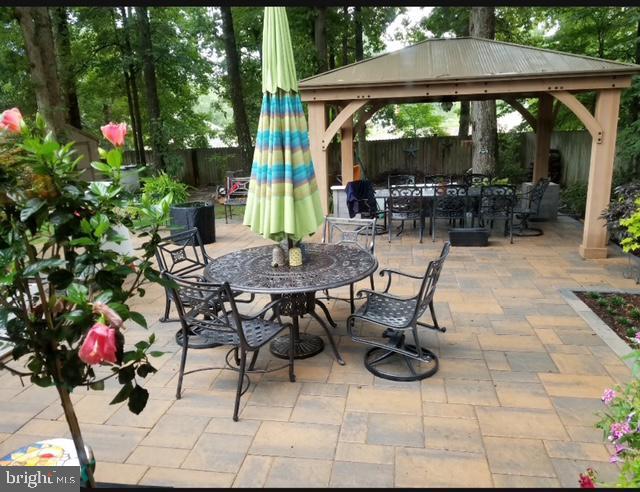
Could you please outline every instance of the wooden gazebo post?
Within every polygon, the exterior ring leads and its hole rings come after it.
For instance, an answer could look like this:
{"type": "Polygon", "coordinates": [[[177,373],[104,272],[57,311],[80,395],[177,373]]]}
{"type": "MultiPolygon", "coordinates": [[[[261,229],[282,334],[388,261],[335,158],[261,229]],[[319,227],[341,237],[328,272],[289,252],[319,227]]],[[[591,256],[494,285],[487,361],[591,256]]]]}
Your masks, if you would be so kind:
{"type": "Polygon", "coordinates": [[[553,127],[553,116],[552,112],[553,102],[553,97],[546,93],[540,95],[539,100],[536,127],[536,138],[535,155],[533,173],[533,183],[536,183],[539,179],[548,177],[549,171],[548,164],[550,147],[551,135],[553,127]]]}
{"type": "Polygon", "coordinates": [[[606,89],[598,91],[595,113],[594,117],[602,129],[601,139],[593,138],[592,143],[588,184],[586,208],[582,243],[579,249],[580,255],[586,259],[598,259],[607,257],[608,232],[604,220],[600,218],[601,213],[609,206],[616,143],[618,118],[621,89],[606,89]]]}
{"type": "Polygon", "coordinates": [[[328,156],[326,151],[323,147],[323,137],[326,127],[326,119],[325,102],[308,102],[309,133],[310,143],[310,151],[313,162],[317,185],[320,193],[321,202],[324,214],[328,216],[329,210],[329,191],[328,168],[328,156]]]}

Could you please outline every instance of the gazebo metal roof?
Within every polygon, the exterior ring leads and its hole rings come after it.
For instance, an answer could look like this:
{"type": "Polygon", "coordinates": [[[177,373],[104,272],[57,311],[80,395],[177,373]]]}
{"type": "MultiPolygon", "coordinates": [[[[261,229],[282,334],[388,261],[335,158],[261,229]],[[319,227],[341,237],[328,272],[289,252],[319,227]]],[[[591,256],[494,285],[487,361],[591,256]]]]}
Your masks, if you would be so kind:
{"type": "Polygon", "coordinates": [[[298,83],[301,91],[308,89],[359,87],[420,83],[432,83],[458,81],[470,82],[490,79],[494,80],[551,79],[555,77],[582,77],[612,75],[631,75],[640,73],[640,65],[629,64],[551,50],[473,37],[429,39],[423,42],[348,65],[304,79],[298,83]]]}

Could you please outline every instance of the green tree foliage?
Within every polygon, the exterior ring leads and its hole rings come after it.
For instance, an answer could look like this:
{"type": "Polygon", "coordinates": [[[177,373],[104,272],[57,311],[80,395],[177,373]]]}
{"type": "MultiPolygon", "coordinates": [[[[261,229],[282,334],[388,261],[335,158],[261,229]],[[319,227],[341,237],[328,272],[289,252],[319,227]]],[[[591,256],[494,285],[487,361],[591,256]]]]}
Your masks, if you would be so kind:
{"type": "Polygon", "coordinates": [[[403,104],[401,105],[391,105],[386,107],[377,114],[375,118],[383,125],[400,134],[406,138],[411,138],[431,136],[444,134],[444,130],[442,126],[444,122],[444,117],[437,112],[433,104],[403,104]]]}
{"type": "Polygon", "coordinates": [[[13,9],[7,8],[0,8],[0,74],[0,108],[20,107],[25,114],[34,114],[36,109],[35,98],[29,74],[29,64],[20,28],[14,17],[13,9]]]}

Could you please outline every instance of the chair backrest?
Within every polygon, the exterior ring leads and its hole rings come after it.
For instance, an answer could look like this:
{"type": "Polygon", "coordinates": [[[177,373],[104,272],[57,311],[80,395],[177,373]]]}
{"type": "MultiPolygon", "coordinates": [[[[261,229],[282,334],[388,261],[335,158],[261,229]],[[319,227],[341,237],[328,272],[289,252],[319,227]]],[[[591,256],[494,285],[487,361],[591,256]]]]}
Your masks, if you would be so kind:
{"type": "Polygon", "coordinates": [[[491,184],[492,177],[490,174],[476,173],[468,173],[463,176],[464,181],[467,186],[478,186],[487,185],[491,184]]]}
{"type": "Polygon", "coordinates": [[[481,215],[488,216],[508,216],[513,210],[517,201],[516,187],[512,185],[489,185],[481,187],[480,198],[480,207],[479,211],[481,215]]]}
{"type": "Polygon", "coordinates": [[[425,184],[430,185],[446,185],[451,183],[451,176],[442,174],[434,174],[432,175],[426,175],[424,181],[425,184]]]}
{"type": "Polygon", "coordinates": [[[175,284],[168,288],[175,302],[181,325],[188,330],[196,326],[200,329],[213,330],[230,334],[237,333],[241,344],[248,347],[241,320],[229,283],[217,284],[203,282],[199,277],[189,276],[181,276],[165,272],[161,275],[175,284]]]}
{"type": "Polygon", "coordinates": [[[202,269],[207,263],[207,257],[197,228],[193,228],[188,230],[171,235],[162,239],[158,245],[156,251],[156,258],[159,270],[168,272],[172,274],[187,275],[185,274],[194,273],[202,269]]]}
{"type": "Polygon", "coordinates": [[[376,218],[369,219],[347,218],[325,216],[325,220],[323,230],[322,242],[329,244],[341,244],[352,245],[360,248],[372,254],[375,254],[376,218]]]}
{"type": "Polygon", "coordinates": [[[445,185],[435,187],[434,205],[433,209],[435,217],[442,218],[462,218],[467,210],[468,202],[468,188],[464,185],[445,185]]]}
{"type": "Polygon", "coordinates": [[[450,242],[446,241],[444,244],[439,257],[436,259],[429,262],[427,269],[418,294],[416,308],[414,315],[414,320],[417,320],[425,311],[432,301],[443,265],[450,251],[450,242]]]}
{"type": "Polygon", "coordinates": [[[403,214],[408,215],[416,215],[422,213],[423,201],[423,192],[422,188],[414,185],[405,185],[407,186],[390,187],[387,202],[389,212],[393,215],[403,214]]]}
{"type": "Polygon", "coordinates": [[[227,181],[227,198],[240,198],[248,196],[248,190],[250,181],[250,177],[242,177],[228,176],[227,181]]]}
{"type": "Polygon", "coordinates": [[[396,186],[415,185],[416,183],[416,175],[402,174],[404,175],[389,175],[387,179],[388,187],[396,186]]]}
{"type": "Polygon", "coordinates": [[[533,188],[531,190],[529,197],[529,208],[533,213],[535,215],[539,214],[542,199],[547,188],[550,182],[550,178],[540,178],[533,188]]]}

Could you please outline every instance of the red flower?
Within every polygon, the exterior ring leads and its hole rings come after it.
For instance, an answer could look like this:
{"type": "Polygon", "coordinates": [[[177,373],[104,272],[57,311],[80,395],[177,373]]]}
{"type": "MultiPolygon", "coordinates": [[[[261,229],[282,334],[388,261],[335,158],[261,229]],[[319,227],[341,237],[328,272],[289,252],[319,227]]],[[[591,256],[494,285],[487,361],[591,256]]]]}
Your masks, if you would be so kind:
{"type": "Polygon", "coordinates": [[[4,111],[0,115],[0,131],[5,129],[12,133],[20,133],[23,120],[21,113],[18,108],[13,108],[4,111]]]}
{"type": "Polygon", "coordinates": [[[580,474],[579,477],[579,482],[580,488],[596,488],[592,477],[590,475],[592,474],[588,473],[590,474],[580,474]]]}
{"type": "Polygon", "coordinates": [[[79,356],[82,361],[90,365],[95,365],[104,361],[116,363],[117,344],[116,341],[116,330],[101,323],[96,323],[90,329],[79,351],[79,356]]]}
{"type": "Polygon", "coordinates": [[[125,137],[127,133],[127,127],[126,123],[122,123],[118,124],[111,122],[109,124],[101,127],[102,134],[106,139],[116,147],[120,147],[124,146],[125,142],[125,137]]]}

